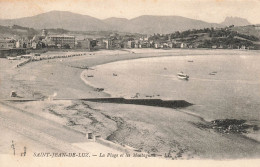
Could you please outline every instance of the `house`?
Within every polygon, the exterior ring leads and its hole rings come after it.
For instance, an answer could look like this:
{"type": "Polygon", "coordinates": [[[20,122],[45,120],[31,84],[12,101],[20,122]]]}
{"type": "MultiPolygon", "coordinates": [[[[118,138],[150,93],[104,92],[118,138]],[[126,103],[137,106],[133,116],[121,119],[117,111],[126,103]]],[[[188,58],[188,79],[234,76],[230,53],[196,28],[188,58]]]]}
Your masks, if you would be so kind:
{"type": "Polygon", "coordinates": [[[151,45],[150,44],[148,41],[143,41],[141,44],[141,48],[150,48],[151,45]]]}
{"type": "Polygon", "coordinates": [[[45,29],[43,29],[42,32],[41,36],[44,37],[46,37],[48,35],[48,31],[45,29]]]}
{"type": "Polygon", "coordinates": [[[112,49],[113,47],[113,42],[114,44],[113,40],[109,39],[104,39],[103,42],[105,46],[105,49],[112,49]]]}
{"type": "Polygon", "coordinates": [[[43,45],[43,43],[39,41],[40,42],[33,41],[32,44],[32,48],[35,49],[41,49],[43,45]]]}
{"type": "Polygon", "coordinates": [[[169,47],[168,43],[163,43],[163,48],[168,48],[169,47]]]}
{"type": "Polygon", "coordinates": [[[134,48],[135,46],[135,42],[133,41],[127,41],[127,48],[134,48]]]}
{"type": "Polygon", "coordinates": [[[95,39],[91,40],[90,41],[90,49],[97,49],[97,47],[98,41],[95,39]]]}
{"type": "Polygon", "coordinates": [[[180,49],[181,48],[187,48],[187,44],[185,43],[181,43],[180,49]]]}
{"type": "Polygon", "coordinates": [[[228,49],[233,49],[233,45],[228,45],[228,49]]]}
{"type": "Polygon", "coordinates": [[[22,43],[21,40],[19,40],[15,42],[15,47],[17,48],[21,48],[22,47],[22,43]]]}
{"type": "Polygon", "coordinates": [[[244,46],[243,44],[240,49],[245,50],[246,48],[245,44],[244,46]]]}
{"type": "Polygon", "coordinates": [[[33,49],[36,49],[37,47],[37,42],[33,41],[32,44],[31,44],[33,49]]]}
{"type": "Polygon", "coordinates": [[[98,41],[97,45],[98,49],[106,49],[107,45],[106,47],[107,43],[106,45],[106,40],[101,38],[96,40],[98,41]]]}
{"type": "Polygon", "coordinates": [[[169,42],[168,41],[168,46],[169,48],[173,48],[173,43],[169,42]]]}

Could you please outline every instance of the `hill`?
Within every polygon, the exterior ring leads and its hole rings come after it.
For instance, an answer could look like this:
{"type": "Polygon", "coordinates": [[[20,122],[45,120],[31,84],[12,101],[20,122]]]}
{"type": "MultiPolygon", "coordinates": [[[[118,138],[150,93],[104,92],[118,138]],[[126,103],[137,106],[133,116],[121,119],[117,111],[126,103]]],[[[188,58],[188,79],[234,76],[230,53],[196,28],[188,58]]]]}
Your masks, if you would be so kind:
{"type": "Polygon", "coordinates": [[[14,26],[0,26],[0,38],[4,38],[12,36],[20,37],[31,38],[35,35],[40,33],[36,30],[32,28],[24,27],[16,25],[12,25],[14,26]]]}
{"type": "Polygon", "coordinates": [[[249,26],[245,26],[233,27],[232,29],[233,31],[237,31],[239,33],[247,35],[255,36],[259,38],[260,40],[260,25],[247,25],[249,26]]]}
{"type": "MultiPolygon", "coordinates": [[[[209,28],[197,30],[191,30],[169,34],[171,39],[180,43],[185,43],[193,48],[218,48],[225,49],[242,48],[259,49],[259,38],[253,35],[251,35],[243,33],[238,33],[240,32],[232,30],[233,26],[228,28],[224,28],[212,29],[214,28],[209,29],[209,28]]],[[[166,36],[153,36],[153,39],[168,39],[164,37],[166,36]]]]}

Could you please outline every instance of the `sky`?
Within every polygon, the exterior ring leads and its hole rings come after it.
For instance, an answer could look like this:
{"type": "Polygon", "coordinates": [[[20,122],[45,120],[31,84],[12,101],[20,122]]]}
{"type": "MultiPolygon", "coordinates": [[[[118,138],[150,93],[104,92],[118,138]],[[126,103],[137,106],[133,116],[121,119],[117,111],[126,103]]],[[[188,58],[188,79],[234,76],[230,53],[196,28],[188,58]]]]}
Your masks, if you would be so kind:
{"type": "Polygon", "coordinates": [[[228,16],[245,18],[252,24],[260,24],[260,0],[0,0],[0,19],[11,19],[32,16],[54,10],[65,11],[69,11],[102,19],[113,17],[117,17],[130,19],[142,15],[176,15],[205,21],[215,23],[220,23],[228,16]]]}

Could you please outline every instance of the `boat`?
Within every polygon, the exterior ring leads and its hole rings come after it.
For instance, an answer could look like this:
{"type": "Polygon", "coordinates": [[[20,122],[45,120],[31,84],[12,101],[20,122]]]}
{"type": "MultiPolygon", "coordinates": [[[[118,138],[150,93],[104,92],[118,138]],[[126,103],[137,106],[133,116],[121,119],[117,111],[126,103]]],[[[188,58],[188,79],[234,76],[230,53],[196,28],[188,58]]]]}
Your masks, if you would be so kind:
{"type": "Polygon", "coordinates": [[[188,80],[189,78],[190,77],[186,74],[182,72],[181,72],[177,74],[177,76],[179,79],[188,80]]]}
{"type": "Polygon", "coordinates": [[[12,57],[8,56],[7,55],[7,59],[10,60],[21,60],[21,56],[12,57]]]}
{"type": "Polygon", "coordinates": [[[214,71],[210,73],[208,74],[210,75],[216,75],[217,73],[218,72],[214,71]]]}

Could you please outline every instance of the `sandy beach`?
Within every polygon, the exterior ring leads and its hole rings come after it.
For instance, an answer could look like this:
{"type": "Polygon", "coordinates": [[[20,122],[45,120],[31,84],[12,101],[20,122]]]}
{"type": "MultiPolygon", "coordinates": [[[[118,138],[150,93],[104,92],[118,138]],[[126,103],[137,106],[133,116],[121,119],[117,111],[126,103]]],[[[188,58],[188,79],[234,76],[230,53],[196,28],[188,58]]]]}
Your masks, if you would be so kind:
{"type": "MultiPolygon", "coordinates": [[[[122,146],[129,146],[137,150],[151,154],[162,155],[169,154],[174,159],[225,159],[260,158],[260,152],[259,141],[253,139],[240,134],[222,134],[210,129],[201,128],[196,125],[208,123],[205,120],[195,114],[190,114],[189,108],[178,109],[128,104],[105,103],[85,101],[79,99],[92,98],[102,98],[111,97],[111,93],[105,89],[104,91],[96,88],[102,88],[88,82],[90,73],[96,70],[96,66],[118,61],[143,58],[173,56],[202,55],[242,55],[246,52],[249,55],[255,55],[257,51],[211,50],[179,50],[135,49],[131,50],[88,52],[83,56],[45,60],[29,63],[17,69],[16,65],[25,60],[14,60],[0,59],[1,82],[0,91],[0,96],[1,102],[35,115],[40,119],[47,120],[60,127],[48,135],[56,139],[47,148],[54,150],[60,149],[66,151],[65,146],[74,147],[73,143],[81,143],[82,135],[72,141],[71,130],[76,131],[75,133],[85,134],[90,131],[101,136],[103,138],[122,146]],[[68,128],[68,134],[63,137],[59,137],[55,132],[64,127],[68,128]],[[6,101],[8,99],[32,99],[37,101],[20,102],[6,101]],[[18,98],[10,98],[11,91],[16,91],[18,98]],[[55,148],[55,142],[60,142],[62,141],[67,143],[59,145],[62,148],[55,148]]],[[[2,123],[1,130],[10,131],[11,136],[17,136],[11,133],[18,133],[23,136],[23,133],[15,131],[2,123]]],[[[16,120],[11,115],[6,114],[1,107],[0,116],[1,119],[16,120]]],[[[16,140],[29,140],[27,135],[16,140]]],[[[18,119],[21,121],[26,120],[27,116],[18,119]]],[[[32,147],[41,149],[41,147],[32,144],[32,147]]],[[[8,150],[2,143],[2,150],[8,150]]],[[[78,149],[83,146],[79,144],[76,144],[78,149]]],[[[33,140],[40,141],[36,136],[33,140]]],[[[37,132],[31,131],[32,134],[37,132]]]]}

